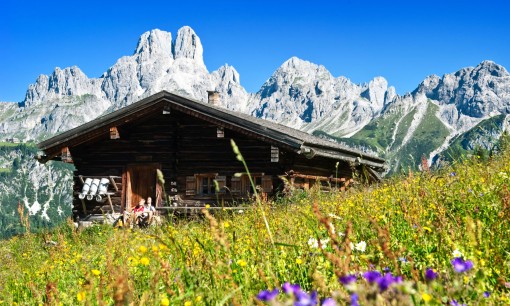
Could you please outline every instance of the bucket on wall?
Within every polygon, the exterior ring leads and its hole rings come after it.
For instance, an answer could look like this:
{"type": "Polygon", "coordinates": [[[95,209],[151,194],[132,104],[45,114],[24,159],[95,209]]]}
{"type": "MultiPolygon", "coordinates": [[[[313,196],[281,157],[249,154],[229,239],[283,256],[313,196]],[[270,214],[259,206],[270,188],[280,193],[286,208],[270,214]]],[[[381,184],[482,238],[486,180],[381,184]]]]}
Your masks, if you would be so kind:
{"type": "Polygon", "coordinates": [[[92,180],[91,178],[87,178],[84,183],[82,190],[78,197],[80,198],[78,199],[84,199],[89,191],[91,186],[92,180]]]}
{"type": "Polygon", "coordinates": [[[99,186],[100,180],[98,179],[93,179],[90,188],[89,194],[87,196],[87,200],[92,200],[96,194],[99,186]]]}
{"type": "Polygon", "coordinates": [[[109,182],[110,182],[108,178],[101,178],[101,180],[100,180],[96,197],[96,201],[100,202],[103,198],[101,197],[103,196],[107,193],[109,182]]]}

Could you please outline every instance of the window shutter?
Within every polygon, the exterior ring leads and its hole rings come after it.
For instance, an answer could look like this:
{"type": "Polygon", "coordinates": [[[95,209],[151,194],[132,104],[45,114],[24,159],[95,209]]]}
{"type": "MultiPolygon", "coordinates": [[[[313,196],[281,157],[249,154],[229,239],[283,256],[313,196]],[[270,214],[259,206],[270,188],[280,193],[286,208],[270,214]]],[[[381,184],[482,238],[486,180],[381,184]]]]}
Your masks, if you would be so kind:
{"type": "Polygon", "coordinates": [[[196,180],[194,176],[187,176],[186,179],[186,195],[195,195],[196,193],[196,180]]]}
{"type": "Polygon", "coordinates": [[[268,175],[264,175],[262,178],[262,188],[264,193],[271,193],[273,190],[273,185],[272,176],[268,175]]]}
{"type": "Polygon", "coordinates": [[[241,192],[242,186],[241,181],[241,177],[232,177],[231,182],[231,187],[230,189],[232,194],[240,194],[241,192]]]}
{"type": "Polygon", "coordinates": [[[226,176],[216,176],[215,179],[217,181],[219,189],[219,193],[225,193],[226,180],[226,176]]]}

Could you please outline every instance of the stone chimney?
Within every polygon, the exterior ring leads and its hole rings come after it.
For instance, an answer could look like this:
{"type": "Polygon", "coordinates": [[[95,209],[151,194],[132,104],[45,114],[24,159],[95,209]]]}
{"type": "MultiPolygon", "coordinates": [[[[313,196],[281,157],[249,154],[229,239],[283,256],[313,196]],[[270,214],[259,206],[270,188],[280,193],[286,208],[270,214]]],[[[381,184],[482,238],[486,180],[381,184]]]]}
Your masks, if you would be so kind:
{"type": "Polygon", "coordinates": [[[221,106],[220,103],[220,96],[218,91],[212,90],[214,91],[207,91],[208,93],[208,104],[210,104],[214,106],[221,106]]]}

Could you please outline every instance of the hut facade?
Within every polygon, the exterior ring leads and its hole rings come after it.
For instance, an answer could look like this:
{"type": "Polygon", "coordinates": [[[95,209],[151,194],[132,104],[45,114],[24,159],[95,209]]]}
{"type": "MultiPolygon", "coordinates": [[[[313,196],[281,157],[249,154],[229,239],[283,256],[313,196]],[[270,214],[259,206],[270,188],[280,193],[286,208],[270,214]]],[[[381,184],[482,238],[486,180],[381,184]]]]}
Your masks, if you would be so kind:
{"type": "MultiPolygon", "coordinates": [[[[202,205],[206,203],[214,204],[218,200],[230,203],[251,197],[254,191],[242,164],[237,160],[231,145],[231,139],[235,141],[248,166],[257,189],[268,197],[283,188],[282,175],[294,186],[305,188],[317,183],[326,185],[342,186],[348,183],[355,172],[363,173],[375,181],[384,167],[384,160],[282,125],[224,109],[212,103],[201,103],[164,91],[39,143],[38,147],[45,153],[37,158],[43,163],[49,160],[58,160],[75,163],[75,211],[79,214],[85,214],[108,208],[121,212],[132,208],[142,198],[152,197],[155,206],[172,205],[202,205]],[[162,171],[165,183],[163,187],[157,178],[157,169],[162,171]]],[[[211,92],[212,102],[217,100],[217,93],[211,92]]]]}

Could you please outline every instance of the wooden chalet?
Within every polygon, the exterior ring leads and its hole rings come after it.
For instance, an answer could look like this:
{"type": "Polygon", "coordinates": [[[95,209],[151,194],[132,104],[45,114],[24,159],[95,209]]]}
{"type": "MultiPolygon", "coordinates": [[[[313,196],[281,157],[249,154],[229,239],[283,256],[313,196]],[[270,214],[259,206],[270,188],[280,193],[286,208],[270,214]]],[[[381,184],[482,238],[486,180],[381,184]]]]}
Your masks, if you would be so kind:
{"type": "Polygon", "coordinates": [[[46,155],[37,157],[42,164],[50,160],[58,160],[75,163],[75,212],[81,215],[108,208],[117,212],[131,209],[142,198],[153,197],[156,207],[181,205],[198,206],[207,203],[214,205],[218,199],[226,203],[238,202],[254,194],[247,175],[235,175],[246,171],[233,152],[230,141],[234,139],[247,163],[257,188],[265,195],[271,195],[284,187],[281,175],[295,186],[307,188],[314,184],[341,186],[348,184],[355,171],[377,181],[379,174],[384,168],[384,160],[282,125],[225,109],[214,104],[218,97],[218,93],[210,92],[210,103],[201,103],[164,91],[46,140],[37,145],[46,155]],[[79,196],[87,179],[107,179],[108,191],[100,198],[79,196]],[[162,171],[165,183],[163,188],[157,178],[157,169],[162,171]],[[170,204],[164,197],[165,192],[171,198],[170,204]],[[219,193],[215,187],[215,179],[219,187],[219,193]]]}

